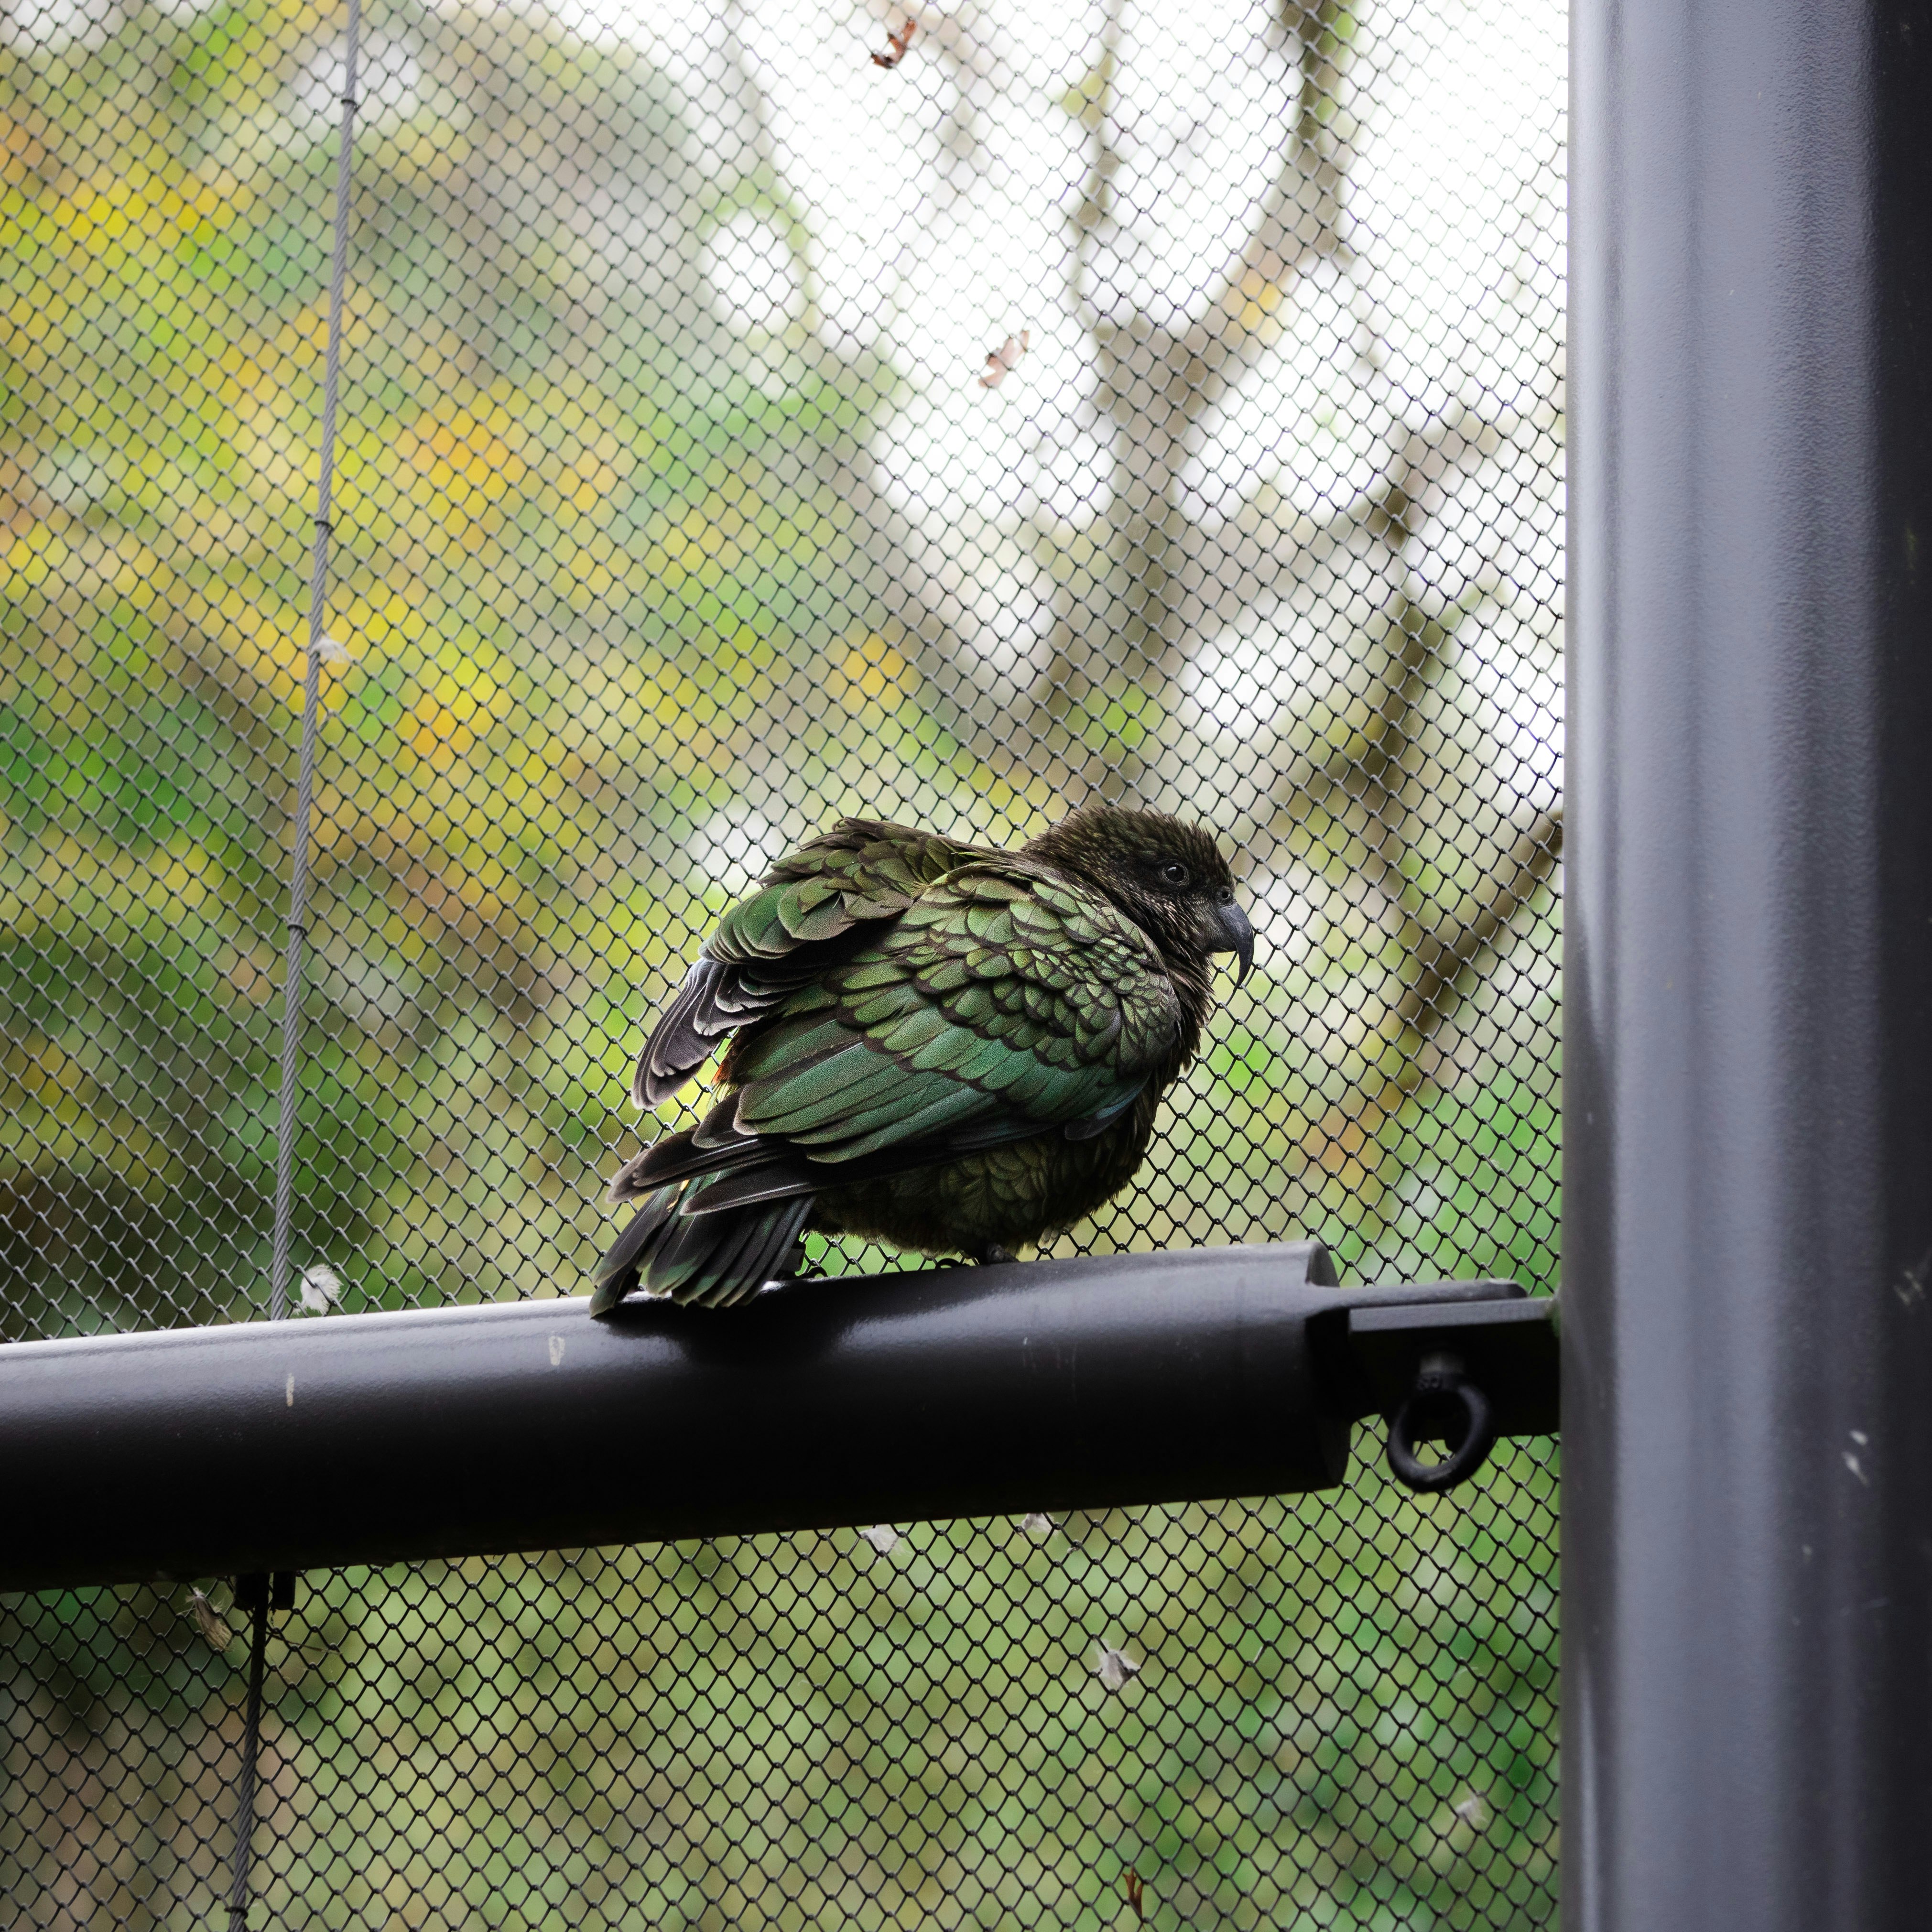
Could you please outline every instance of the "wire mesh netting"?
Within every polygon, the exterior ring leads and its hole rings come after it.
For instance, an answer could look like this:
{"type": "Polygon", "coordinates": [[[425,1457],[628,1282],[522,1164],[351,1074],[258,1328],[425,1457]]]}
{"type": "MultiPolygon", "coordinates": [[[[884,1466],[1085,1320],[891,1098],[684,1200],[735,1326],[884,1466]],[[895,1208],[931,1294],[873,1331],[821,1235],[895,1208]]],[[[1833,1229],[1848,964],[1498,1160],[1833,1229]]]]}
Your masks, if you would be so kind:
{"type": "MultiPolygon", "coordinates": [[[[292,1250],[304,1301],[362,1310],[578,1292],[612,1227],[602,1191],[641,1124],[626,1102],[630,1062],[717,914],[780,853],[843,812],[1013,844],[1098,794],[1209,823],[1239,871],[1261,939],[1132,1186],[1058,1252],[1316,1237],[1349,1281],[1556,1274],[1564,14],[1552,0],[1275,0],[950,10],[748,0],[488,8],[369,0],[361,51],[335,506],[322,661],[292,1250]]],[[[1555,1921],[1555,1452],[1511,1445],[1450,1497],[1421,1499],[1366,1466],[1335,1496],[701,1543],[310,1575],[269,1647],[254,1922],[292,1924],[1541,1926],[1555,1921]]],[[[0,1335],[7,1339],[260,1318],[268,1309],[284,923],[296,796],[344,27],[340,8],[225,0],[21,0],[0,20],[0,1335]]],[[[200,1924],[220,1907],[232,1846],[245,1621],[221,1581],[0,1598],[0,1927],[200,1924]]],[[[812,1238],[831,1273],[907,1265],[882,1250],[812,1238]]]]}

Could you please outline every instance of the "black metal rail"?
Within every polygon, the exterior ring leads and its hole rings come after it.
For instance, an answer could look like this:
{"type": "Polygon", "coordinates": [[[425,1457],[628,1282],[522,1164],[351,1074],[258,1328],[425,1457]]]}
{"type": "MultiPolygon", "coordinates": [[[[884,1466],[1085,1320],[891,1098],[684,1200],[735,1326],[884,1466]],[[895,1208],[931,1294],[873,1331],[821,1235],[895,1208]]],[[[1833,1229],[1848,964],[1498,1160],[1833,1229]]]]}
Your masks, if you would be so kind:
{"type": "Polygon", "coordinates": [[[1553,1306],[1502,1281],[1340,1289],[1321,1246],[1299,1243],[794,1283],[728,1314],[637,1304],[606,1323],[568,1299],[0,1346],[0,1589],[250,1573],[698,1535],[1310,1490],[1342,1481],[1354,1420],[1400,1412],[1428,1372],[1406,1433],[1448,1442],[1453,1453],[1419,1469],[1421,1486],[1444,1486],[1476,1467],[1492,1436],[1553,1431],[1558,1410],[1553,1306]],[[1460,1392],[1478,1390],[1483,1425],[1460,1392]]]}

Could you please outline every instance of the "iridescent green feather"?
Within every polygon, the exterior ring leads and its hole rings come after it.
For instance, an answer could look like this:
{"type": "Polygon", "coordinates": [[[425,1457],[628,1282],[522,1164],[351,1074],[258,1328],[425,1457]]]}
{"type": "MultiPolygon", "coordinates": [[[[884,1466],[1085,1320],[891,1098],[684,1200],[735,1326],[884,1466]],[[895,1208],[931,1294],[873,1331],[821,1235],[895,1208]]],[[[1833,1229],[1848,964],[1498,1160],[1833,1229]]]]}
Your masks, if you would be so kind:
{"type": "Polygon", "coordinates": [[[848,821],[784,858],[718,925],[652,1043],[646,1047],[652,1098],[669,1092],[714,1037],[736,1035],[718,1075],[720,1102],[699,1130],[670,1136],[626,1168],[613,1192],[645,1204],[608,1260],[598,1304],[608,1307],[639,1270],[651,1292],[714,1303],[752,1294],[806,1224],[876,1233],[934,1252],[1025,1240],[1121,1186],[1147,1144],[1155,1098],[1195,1049],[1209,998],[1207,973],[1154,937],[1121,878],[1146,840],[1177,840],[1202,877],[1223,866],[1209,841],[1151,815],[1100,812],[1070,818],[1023,853],[1000,854],[870,821],[848,821]]]}

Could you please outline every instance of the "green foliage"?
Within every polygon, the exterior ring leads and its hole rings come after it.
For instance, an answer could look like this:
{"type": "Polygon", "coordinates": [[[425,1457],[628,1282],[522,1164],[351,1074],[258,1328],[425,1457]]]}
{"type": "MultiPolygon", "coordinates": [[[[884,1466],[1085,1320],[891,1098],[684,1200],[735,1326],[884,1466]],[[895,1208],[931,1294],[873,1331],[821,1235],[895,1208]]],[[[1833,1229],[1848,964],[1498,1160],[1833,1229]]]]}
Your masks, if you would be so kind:
{"type": "MultiPolygon", "coordinates": [[[[679,846],[735,796],[775,692],[869,650],[842,504],[814,467],[848,457],[895,386],[878,362],[788,355],[784,383],[698,334],[680,301],[706,224],[738,206],[788,215],[772,182],[691,184],[682,159],[686,114],[670,86],[633,53],[598,48],[532,18],[404,8],[380,23],[418,50],[421,86],[402,117],[366,120],[361,145],[320,782],[323,829],[312,928],[320,940],[298,1157],[304,1251],[332,1256],[368,1305],[565,1284],[601,1232],[595,1171],[622,1131],[608,1082],[642,998],[661,995],[689,941],[658,909],[682,887],[679,846]],[[554,194],[566,104],[598,130],[584,194],[628,195],[658,296],[610,281],[587,356],[571,212],[554,194]],[[491,1199],[524,1224],[515,1259],[482,1265],[458,1209],[491,1199]],[[506,1092],[530,1143],[464,1118],[506,1092]],[[489,156],[472,138],[482,85],[498,124],[489,156]]],[[[190,16],[135,14],[109,41],[18,72],[32,166],[6,178],[5,462],[33,484],[0,554],[8,592],[0,638],[0,1001],[8,1023],[0,1177],[6,1250],[30,1284],[0,1315],[8,1334],[114,1320],[216,1319],[260,1306],[289,825],[306,610],[332,144],[288,118],[300,78],[328,44],[320,14],[244,0],[190,16]]]]}

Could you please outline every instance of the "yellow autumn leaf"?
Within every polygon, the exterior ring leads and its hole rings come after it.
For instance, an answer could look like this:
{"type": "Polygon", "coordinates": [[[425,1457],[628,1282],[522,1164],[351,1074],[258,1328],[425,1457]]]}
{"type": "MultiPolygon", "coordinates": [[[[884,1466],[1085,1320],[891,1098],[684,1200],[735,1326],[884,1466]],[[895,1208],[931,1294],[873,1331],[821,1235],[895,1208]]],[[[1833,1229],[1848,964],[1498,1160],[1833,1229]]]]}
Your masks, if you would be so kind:
{"type": "Polygon", "coordinates": [[[871,633],[845,650],[828,680],[830,692],[848,710],[856,714],[872,706],[884,711],[896,709],[908,695],[910,668],[899,652],[878,633],[871,633]]]}

